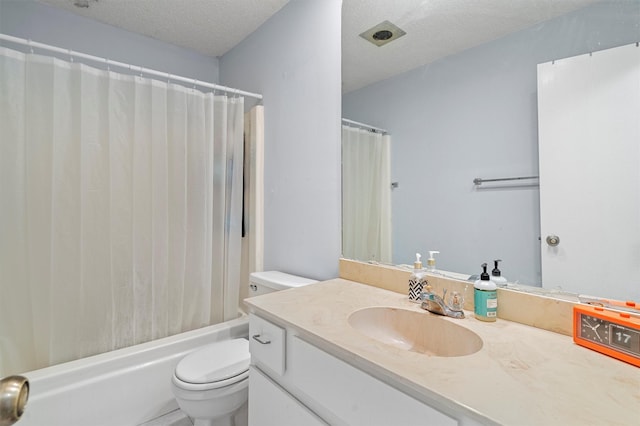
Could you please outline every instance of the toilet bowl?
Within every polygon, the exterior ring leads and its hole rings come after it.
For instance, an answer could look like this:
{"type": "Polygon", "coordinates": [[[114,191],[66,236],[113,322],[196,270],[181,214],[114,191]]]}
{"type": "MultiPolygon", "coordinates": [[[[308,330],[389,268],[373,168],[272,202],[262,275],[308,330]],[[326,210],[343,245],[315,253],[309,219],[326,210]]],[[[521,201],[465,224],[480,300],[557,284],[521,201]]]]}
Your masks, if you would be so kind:
{"type": "MultiPolygon", "coordinates": [[[[172,378],[172,391],[181,410],[194,420],[194,426],[242,426],[234,424],[234,416],[248,401],[248,383],[250,356],[248,339],[240,338],[208,344],[198,349],[184,357],[177,365],[172,378]]],[[[250,275],[249,295],[254,296],[295,287],[311,284],[317,281],[276,271],[255,272],[250,275]]]]}
{"type": "Polygon", "coordinates": [[[172,391],[182,411],[194,419],[196,426],[233,426],[233,415],[246,403],[248,396],[248,380],[250,356],[248,339],[233,339],[209,344],[189,354],[178,363],[172,378],[172,391]]]}

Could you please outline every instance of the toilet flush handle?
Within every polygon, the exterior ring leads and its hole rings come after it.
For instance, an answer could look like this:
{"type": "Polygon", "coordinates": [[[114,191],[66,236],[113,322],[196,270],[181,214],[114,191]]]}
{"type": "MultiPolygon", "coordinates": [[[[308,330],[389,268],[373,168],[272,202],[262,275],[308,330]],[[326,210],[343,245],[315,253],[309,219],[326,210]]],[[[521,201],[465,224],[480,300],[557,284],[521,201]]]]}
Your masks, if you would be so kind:
{"type": "Polygon", "coordinates": [[[271,342],[270,340],[266,340],[262,338],[260,334],[255,334],[257,335],[253,335],[252,338],[261,344],[266,345],[266,344],[270,344],[271,342]]]}

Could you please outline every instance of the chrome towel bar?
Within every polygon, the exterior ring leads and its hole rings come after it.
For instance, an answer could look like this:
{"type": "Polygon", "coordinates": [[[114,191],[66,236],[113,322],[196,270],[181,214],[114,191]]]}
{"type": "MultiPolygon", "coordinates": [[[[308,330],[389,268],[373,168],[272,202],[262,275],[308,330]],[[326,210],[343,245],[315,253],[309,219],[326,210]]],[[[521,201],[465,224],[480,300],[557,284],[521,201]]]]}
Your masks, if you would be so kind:
{"type": "Polygon", "coordinates": [[[489,179],[475,178],[472,182],[476,185],[481,185],[482,183],[489,182],[503,181],[522,180],[537,179],[540,177],[538,176],[528,176],[526,177],[519,177],[501,178],[489,179]]]}

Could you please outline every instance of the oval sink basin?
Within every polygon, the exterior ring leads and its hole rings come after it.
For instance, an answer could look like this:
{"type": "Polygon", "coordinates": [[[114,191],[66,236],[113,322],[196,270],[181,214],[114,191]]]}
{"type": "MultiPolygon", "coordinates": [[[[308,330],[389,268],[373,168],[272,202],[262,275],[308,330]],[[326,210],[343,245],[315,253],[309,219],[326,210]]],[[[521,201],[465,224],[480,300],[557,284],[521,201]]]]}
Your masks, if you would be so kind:
{"type": "Polygon", "coordinates": [[[353,312],[347,320],[351,326],[361,333],[380,342],[411,351],[439,357],[455,357],[469,355],[479,351],[483,345],[481,338],[471,330],[432,314],[388,307],[370,307],[353,312]]]}

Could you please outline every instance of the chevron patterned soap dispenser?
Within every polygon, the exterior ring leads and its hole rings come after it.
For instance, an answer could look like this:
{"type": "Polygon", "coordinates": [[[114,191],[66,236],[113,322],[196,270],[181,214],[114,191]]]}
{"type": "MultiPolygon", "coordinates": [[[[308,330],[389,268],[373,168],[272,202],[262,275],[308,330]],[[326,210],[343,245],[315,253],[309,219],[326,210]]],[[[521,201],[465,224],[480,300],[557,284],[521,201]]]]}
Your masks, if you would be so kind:
{"type": "Polygon", "coordinates": [[[408,296],[410,301],[417,303],[421,302],[420,298],[426,279],[426,271],[422,268],[421,255],[418,253],[416,253],[416,260],[414,263],[414,268],[412,273],[409,279],[408,288],[408,296]]]}

